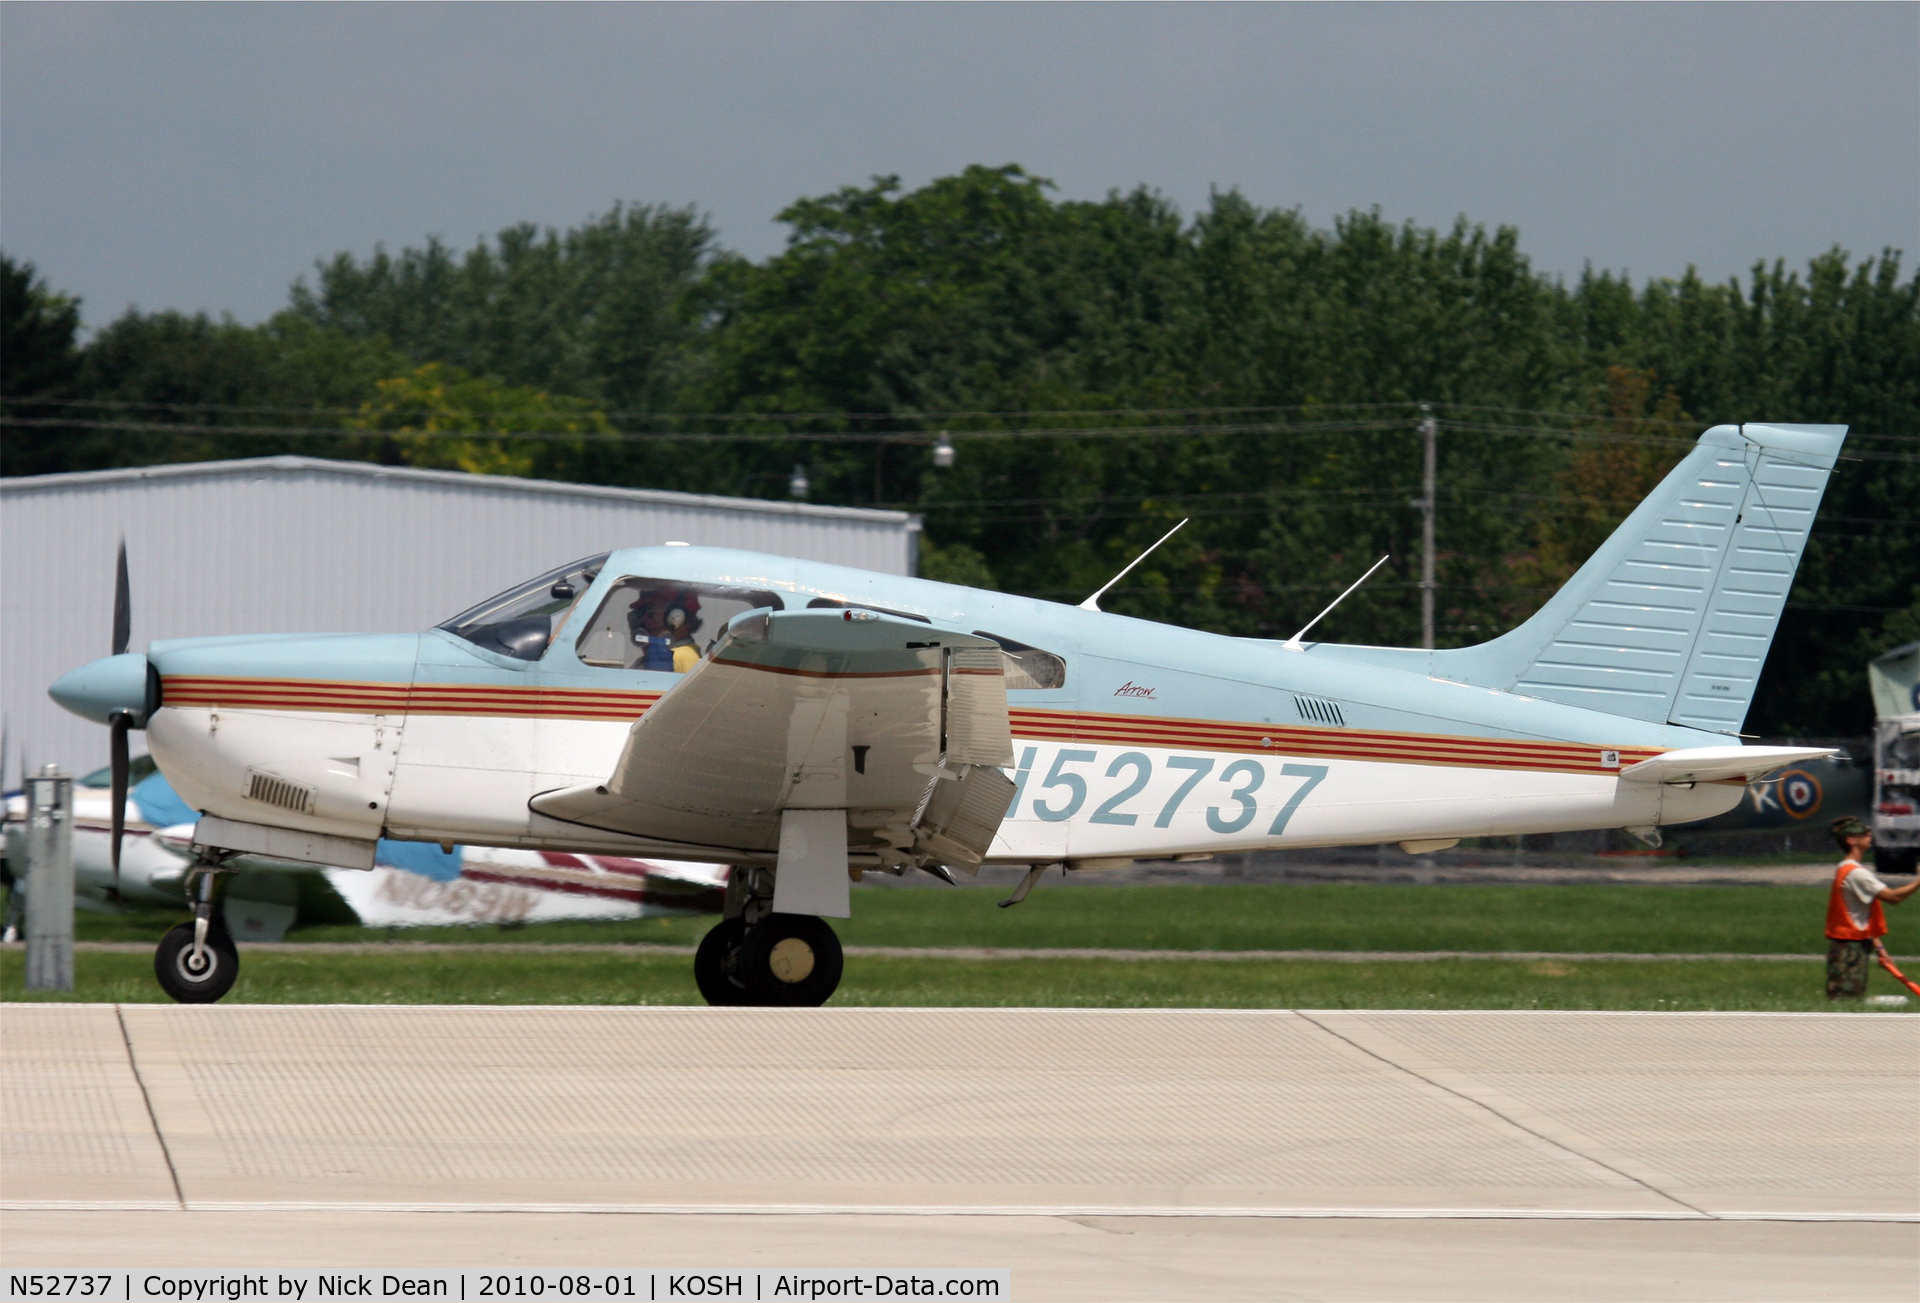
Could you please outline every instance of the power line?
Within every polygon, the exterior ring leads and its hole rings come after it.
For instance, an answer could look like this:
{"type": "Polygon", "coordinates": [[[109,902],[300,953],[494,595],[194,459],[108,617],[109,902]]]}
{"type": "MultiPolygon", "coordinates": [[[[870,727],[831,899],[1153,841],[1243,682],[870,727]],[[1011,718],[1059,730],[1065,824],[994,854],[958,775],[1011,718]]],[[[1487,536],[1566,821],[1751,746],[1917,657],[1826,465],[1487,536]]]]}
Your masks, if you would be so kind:
{"type": "MultiPolygon", "coordinates": [[[[1060,417],[1210,415],[1262,413],[1323,413],[1337,411],[1374,411],[1415,408],[1417,403],[1397,402],[1300,404],[1296,405],[1066,408],[882,411],[859,410],[676,412],[634,409],[596,410],[600,416],[641,420],[830,420],[899,421],[1001,419],[1036,416],[1060,417]]],[[[283,406],[157,401],[134,399],[71,399],[6,397],[0,403],[46,407],[139,408],[155,410],[359,416],[364,407],[333,407],[322,405],[283,406]]],[[[525,409],[473,409],[477,414],[522,414],[525,409]]]]}
{"type": "MultiPolygon", "coordinates": [[[[943,410],[872,412],[835,410],[671,412],[584,407],[575,413],[555,408],[555,416],[599,417],[610,421],[755,422],[768,420],[914,423],[971,420],[1016,420],[1024,418],[1162,417],[1177,416],[1200,418],[1268,413],[1274,420],[1205,428],[1226,429],[1288,425],[1286,414],[1320,418],[1338,412],[1398,412],[1417,415],[1423,403],[1408,401],[1271,405],[943,410]]],[[[365,407],[262,405],[113,399],[69,399],[0,397],[0,406],[326,417],[361,419],[368,415],[365,407]]],[[[1682,420],[1444,402],[1428,402],[1435,411],[1537,417],[1585,426],[1609,426],[1611,433],[1631,433],[1651,426],[1694,434],[1714,424],[1740,424],[1736,421],[1682,420]]],[[[1485,421],[1464,421],[1441,417],[1442,425],[1491,432],[1540,431],[1549,427],[1485,421]]],[[[479,419],[494,416],[525,417],[525,408],[468,408],[462,413],[479,419]]],[[[445,412],[426,408],[381,410],[378,415],[388,419],[442,416],[445,412]]],[[[1849,438],[1920,442],[1920,434],[1886,434],[1852,430],[1849,438]]],[[[940,431],[915,428],[891,433],[937,435],[940,431]]],[[[1402,428],[1403,422],[1376,422],[1371,428],[1402,428]]],[[[989,434],[1003,431],[949,431],[953,434],[989,434]]],[[[871,436],[890,432],[859,431],[871,436]]]]}
{"type": "MultiPolygon", "coordinates": [[[[396,430],[372,428],[217,424],[0,415],[0,429],[39,429],[256,438],[527,441],[590,444],[617,443],[798,443],[867,445],[906,442],[901,433],[851,430],[805,431],[465,430],[396,430]]],[[[1112,439],[1195,439],[1239,434],[1304,435],[1407,433],[1405,424],[1396,420],[1160,426],[1055,427],[940,431],[955,440],[1025,442],[1112,439]]],[[[1520,438],[1587,441],[1682,448],[1693,446],[1693,440],[1605,432],[1441,421],[1439,426],[1454,431],[1520,438]]],[[[1920,455],[1860,450],[1844,454],[1844,460],[1920,463],[1920,455]]],[[[927,431],[909,442],[932,444],[937,435],[927,431]]]]}

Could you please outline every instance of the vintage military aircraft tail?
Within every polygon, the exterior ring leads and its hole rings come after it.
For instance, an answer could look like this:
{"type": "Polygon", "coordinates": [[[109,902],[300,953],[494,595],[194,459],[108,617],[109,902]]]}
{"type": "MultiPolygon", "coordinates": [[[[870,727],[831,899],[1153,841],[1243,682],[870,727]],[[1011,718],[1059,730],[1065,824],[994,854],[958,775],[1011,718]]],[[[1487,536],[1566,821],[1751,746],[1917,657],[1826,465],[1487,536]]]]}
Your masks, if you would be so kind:
{"type": "Polygon", "coordinates": [[[1478,646],[1433,653],[1432,670],[1438,676],[1643,720],[1730,734],[1740,731],[1826,485],[1845,437],[1847,426],[1744,424],[1713,427],[1562,588],[1533,617],[1508,634],[1478,646]]]}

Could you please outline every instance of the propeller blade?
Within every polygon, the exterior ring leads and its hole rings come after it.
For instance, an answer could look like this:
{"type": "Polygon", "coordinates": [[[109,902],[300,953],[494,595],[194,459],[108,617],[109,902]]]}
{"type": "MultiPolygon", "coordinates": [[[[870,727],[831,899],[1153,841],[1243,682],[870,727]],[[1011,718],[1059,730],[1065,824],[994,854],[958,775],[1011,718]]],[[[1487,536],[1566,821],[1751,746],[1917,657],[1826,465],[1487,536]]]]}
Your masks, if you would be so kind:
{"type": "Polygon", "coordinates": [[[130,768],[128,736],[132,722],[125,714],[117,714],[112,719],[110,726],[111,754],[111,833],[110,854],[112,870],[111,896],[118,897],[122,845],[125,828],[130,768]]]}
{"type": "Polygon", "coordinates": [[[118,552],[113,617],[112,654],[117,656],[127,651],[130,640],[130,587],[128,575],[126,547],[124,537],[120,543],[118,552]]]}

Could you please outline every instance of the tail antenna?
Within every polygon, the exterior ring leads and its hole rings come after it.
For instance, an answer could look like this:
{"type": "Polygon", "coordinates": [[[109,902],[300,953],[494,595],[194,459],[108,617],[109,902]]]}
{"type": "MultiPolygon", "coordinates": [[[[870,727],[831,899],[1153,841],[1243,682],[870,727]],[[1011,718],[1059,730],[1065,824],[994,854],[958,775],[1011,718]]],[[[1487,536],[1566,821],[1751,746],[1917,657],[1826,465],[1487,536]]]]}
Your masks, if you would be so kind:
{"type": "Polygon", "coordinates": [[[1338,597],[1294,635],[1284,645],[1285,650],[1304,651],[1301,641],[1303,636],[1361,585],[1390,558],[1390,553],[1383,556],[1364,574],[1344,591],[1338,597]]]}
{"type": "Polygon", "coordinates": [[[1098,590],[1078,605],[1080,609],[1099,612],[1098,599],[1106,593],[1132,570],[1188,523],[1191,518],[1186,518],[1178,523],[1157,541],[1145,550],[1110,580],[1098,590]]]}

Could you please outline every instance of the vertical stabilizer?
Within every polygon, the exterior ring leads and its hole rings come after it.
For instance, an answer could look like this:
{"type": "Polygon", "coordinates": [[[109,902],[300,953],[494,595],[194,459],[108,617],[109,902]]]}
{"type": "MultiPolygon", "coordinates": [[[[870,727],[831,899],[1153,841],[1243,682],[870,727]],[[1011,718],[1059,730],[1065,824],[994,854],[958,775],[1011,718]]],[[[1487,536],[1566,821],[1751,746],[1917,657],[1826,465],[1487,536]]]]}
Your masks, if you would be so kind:
{"type": "Polygon", "coordinates": [[[1632,718],[1725,733],[1739,732],[1847,427],[1748,424],[1714,427],[1545,606],[1518,629],[1480,646],[1433,653],[1433,670],[1439,676],[1632,718]]]}

